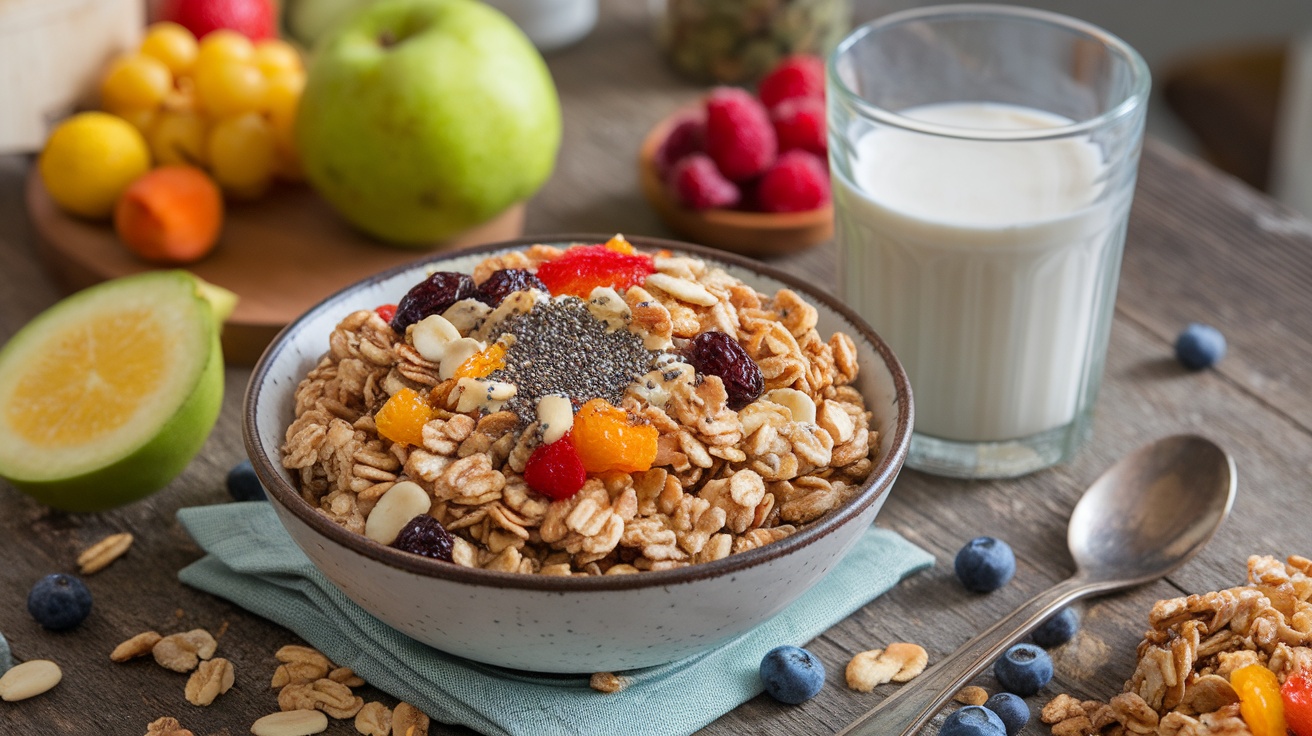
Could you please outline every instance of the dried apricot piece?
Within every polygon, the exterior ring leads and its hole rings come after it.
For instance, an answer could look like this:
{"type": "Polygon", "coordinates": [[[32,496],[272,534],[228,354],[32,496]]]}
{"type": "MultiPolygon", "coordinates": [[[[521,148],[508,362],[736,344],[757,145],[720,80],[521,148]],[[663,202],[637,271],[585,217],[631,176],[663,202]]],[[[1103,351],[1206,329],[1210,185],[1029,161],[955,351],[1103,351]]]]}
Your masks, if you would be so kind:
{"type": "Polygon", "coordinates": [[[604,244],[607,249],[620,254],[628,255],[632,255],[636,252],[632,244],[627,241],[622,234],[617,234],[604,244]]]}
{"type": "Polygon", "coordinates": [[[492,373],[505,367],[506,348],[501,343],[494,343],[483,350],[471,356],[461,363],[454,374],[455,379],[467,377],[472,378],[484,378],[492,373]]]}
{"type": "Polygon", "coordinates": [[[1287,730],[1279,681],[1275,674],[1265,666],[1260,664],[1252,664],[1240,668],[1231,673],[1231,683],[1240,698],[1240,711],[1243,719],[1255,736],[1286,736],[1287,730]]]}
{"type": "Polygon", "coordinates": [[[559,258],[542,264],[538,269],[537,276],[554,295],[568,294],[586,299],[595,287],[609,287],[621,290],[643,283],[648,276],[655,272],[651,257],[641,254],[627,254],[613,250],[605,244],[573,247],[559,258]]]}
{"type": "Polygon", "coordinates": [[[575,417],[572,431],[573,443],[585,469],[590,473],[601,473],[609,471],[638,472],[649,470],[656,455],[659,432],[652,426],[630,424],[628,413],[600,398],[589,400],[581,407],[575,417]]]}
{"type": "Polygon", "coordinates": [[[433,411],[425,397],[412,389],[403,387],[390,397],[374,417],[376,427],[379,434],[390,441],[418,446],[422,444],[422,428],[433,416],[433,411]]]}

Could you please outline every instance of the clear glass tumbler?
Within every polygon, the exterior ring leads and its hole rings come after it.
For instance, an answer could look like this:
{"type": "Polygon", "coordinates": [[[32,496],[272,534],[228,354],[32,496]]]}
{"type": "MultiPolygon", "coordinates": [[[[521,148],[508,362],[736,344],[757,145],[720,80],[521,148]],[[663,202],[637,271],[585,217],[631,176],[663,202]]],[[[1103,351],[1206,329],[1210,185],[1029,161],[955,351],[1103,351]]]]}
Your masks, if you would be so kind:
{"type": "Polygon", "coordinates": [[[1151,77],[1140,55],[1118,38],[1090,24],[1053,13],[1013,6],[938,5],[892,14],[854,30],[829,57],[828,124],[840,260],[840,290],[846,300],[888,341],[908,372],[914,394],[916,427],[907,466],[940,475],[981,478],[1018,476],[1068,459],[1087,437],[1103,368],[1140,148],[1151,77]]]}

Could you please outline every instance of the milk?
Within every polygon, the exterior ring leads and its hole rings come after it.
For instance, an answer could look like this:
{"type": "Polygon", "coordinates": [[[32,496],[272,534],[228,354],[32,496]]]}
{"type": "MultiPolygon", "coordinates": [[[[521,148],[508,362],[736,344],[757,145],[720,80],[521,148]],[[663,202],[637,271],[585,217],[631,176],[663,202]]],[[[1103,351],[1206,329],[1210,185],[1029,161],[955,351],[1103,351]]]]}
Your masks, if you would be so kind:
{"type": "MultiPolygon", "coordinates": [[[[907,370],[914,393],[916,432],[938,438],[969,443],[1023,438],[1070,424],[1100,372],[1107,320],[1096,317],[1111,308],[1119,262],[1105,268],[1106,259],[1118,259],[1129,195],[1099,199],[1105,167],[1101,150],[1087,138],[1034,141],[961,139],[881,127],[861,135],[852,150],[851,180],[840,171],[833,176],[845,298],[889,343],[907,370]]],[[[1071,120],[1034,109],[994,103],[951,103],[912,108],[898,114],[938,126],[995,131],[1018,131],[1071,124],[1071,120]]]]}

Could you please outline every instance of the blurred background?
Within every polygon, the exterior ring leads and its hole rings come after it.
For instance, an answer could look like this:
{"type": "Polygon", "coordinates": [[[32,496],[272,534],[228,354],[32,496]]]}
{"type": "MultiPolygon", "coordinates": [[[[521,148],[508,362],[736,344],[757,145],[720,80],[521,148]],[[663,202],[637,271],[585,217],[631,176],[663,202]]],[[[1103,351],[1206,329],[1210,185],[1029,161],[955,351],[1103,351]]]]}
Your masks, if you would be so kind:
{"type": "MultiPolygon", "coordinates": [[[[1312,216],[1312,3],[1305,0],[1034,0],[1020,3],[1080,17],[1118,34],[1143,54],[1154,74],[1154,96],[1148,120],[1149,133],[1206,159],[1245,182],[1312,216]]],[[[0,152],[36,151],[52,123],[87,97],[74,98],[69,88],[90,88],[87,69],[102,69],[108,57],[131,44],[156,0],[0,0],[0,117],[0,152]]],[[[487,0],[520,22],[545,52],[556,53],[586,39],[587,32],[609,5],[650,5],[654,26],[666,8],[663,0],[487,0]]],[[[281,0],[282,23],[320,25],[341,9],[366,4],[370,0],[281,0]]],[[[788,0],[792,2],[849,6],[854,25],[879,15],[927,3],[915,0],[788,0]]],[[[781,0],[722,0],[747,7],[781,0]]]]}

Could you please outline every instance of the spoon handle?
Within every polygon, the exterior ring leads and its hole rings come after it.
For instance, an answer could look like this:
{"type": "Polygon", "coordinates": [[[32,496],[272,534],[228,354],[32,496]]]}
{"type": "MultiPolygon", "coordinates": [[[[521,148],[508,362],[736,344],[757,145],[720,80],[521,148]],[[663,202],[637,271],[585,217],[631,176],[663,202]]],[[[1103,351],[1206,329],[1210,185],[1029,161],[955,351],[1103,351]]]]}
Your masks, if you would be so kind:
{"type": "Polygon", "coordinates": [[[840,732],[837,736],[909,736],[924,726],[959,689],[987,667],[1008,648],[1064,606],[1097,590],[1095,586],[1075,575],[1039,594],[928,670],[893,695],[887,698],[840,732]]]}

